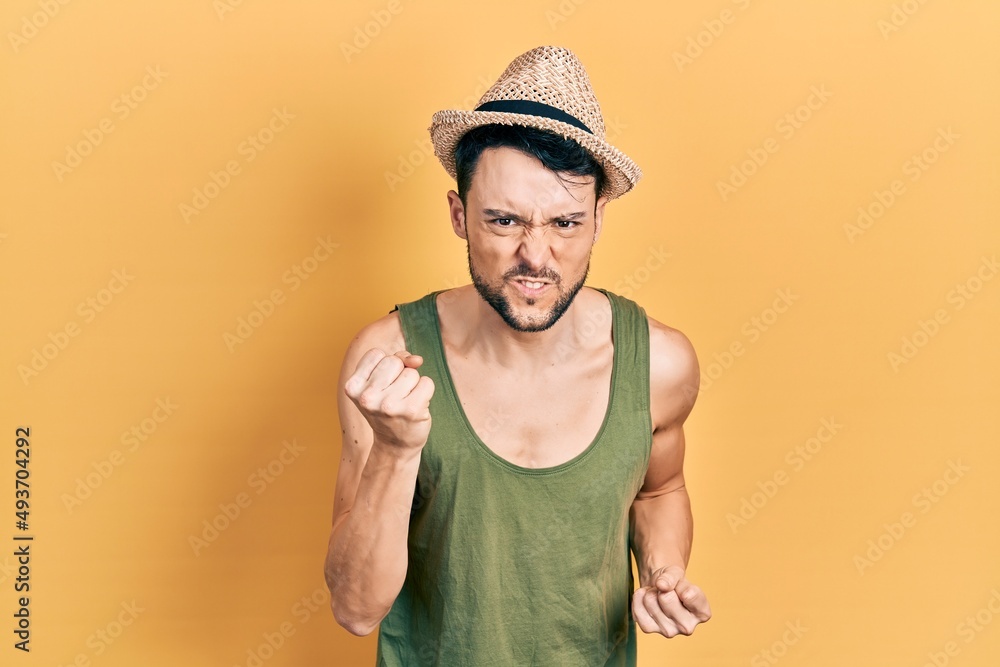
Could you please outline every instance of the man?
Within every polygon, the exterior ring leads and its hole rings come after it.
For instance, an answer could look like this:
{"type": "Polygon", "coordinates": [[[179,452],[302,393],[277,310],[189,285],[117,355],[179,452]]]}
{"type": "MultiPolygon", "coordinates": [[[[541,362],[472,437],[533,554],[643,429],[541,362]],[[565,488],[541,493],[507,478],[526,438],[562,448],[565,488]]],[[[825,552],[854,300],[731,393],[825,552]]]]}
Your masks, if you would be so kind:
{"type": "Polygon", "coordinates": [[[568,49],[541,46],[516,58],[473,111],[438,111],[430,130],[436,154],[458,185],[447,195],[452,228],[466,242],[472,285],[437,292],[403,305],[362,329],[348,347],[341,372],[339,404],[343,443],[326,569],[335,620],[352,633],[365,636],[379,626],[377,665],[636,665],[636,623],[644,632],[686,636],[712,615],[704,593],[685,577],[692,539],[692,518],[683,476],[684,422],[693,406],[700,375],[694,349],[682,333],[647,317],[639,305],[605,290],[584,287],[592,247],[600,235],[606,203],[631,189],[642,175],[635,163],[605,141],[600,109],[582,65],[568,49]],[[635,554],[640,580],[635,593],[629,550],[635,554]]]}

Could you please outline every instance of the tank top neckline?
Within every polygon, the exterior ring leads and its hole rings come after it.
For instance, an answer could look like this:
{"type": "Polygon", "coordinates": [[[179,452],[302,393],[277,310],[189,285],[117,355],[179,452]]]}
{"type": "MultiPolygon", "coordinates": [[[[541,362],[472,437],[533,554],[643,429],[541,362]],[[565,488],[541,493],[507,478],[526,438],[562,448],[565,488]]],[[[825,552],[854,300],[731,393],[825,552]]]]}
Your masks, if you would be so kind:
{"type": "Polygon", "coordinates": [[[614,298],[603,288],[593,287],[604,295],[610,302],[612,314],[612,340],[613,350],[612,369],[608,401],[602,422],[594,438],[584,450],[569,460],[554,466],[535,468],[520,466],[500,456],[484,443],[473,427],[460,401],[447,361],[437,304],[437,296],[446,290],[436,290],[427,295],[436,337],[435,352],[444,384],[444,390],[453,409],[478,450],[484,454],[489,460],[514,473],[522,475],[537,476],[556,474],[568,469],[586,459],[596,448],[602,439],[612,416],[618,384],[617,380],[621,363],[620,346],[616,341],[616,336],[621,330],[619,319],[621,315],[614,298]]]}

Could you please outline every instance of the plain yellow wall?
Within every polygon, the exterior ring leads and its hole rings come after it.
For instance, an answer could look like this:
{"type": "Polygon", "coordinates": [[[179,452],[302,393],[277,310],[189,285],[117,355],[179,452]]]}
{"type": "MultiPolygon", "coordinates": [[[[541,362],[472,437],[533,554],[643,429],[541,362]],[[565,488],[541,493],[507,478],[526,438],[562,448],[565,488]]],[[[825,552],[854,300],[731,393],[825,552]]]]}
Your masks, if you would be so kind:
{"type": "Polygon", "coordinates": [[[611,139],[646,172],[635,190],[609,206],[589,282],[623,293],[693,339],[705,374],[702,394],[688,424],[687,472],[697,528],[689,576],[708,592],[716,617],[688,639],[640,635],[640,665],[996,665],[1000,659],[998,387],[1000,204],[998,197],[1000,9],[996,2],[728,0],[658,3],[569,0],[542,2],[189,0],[182,2],[7,0],[0,11],[3,100],[0,104],[0,275],[3,459],[0,656],[4,665],[373,665],[376,637],[355,638],[333,623],[322,577],[339,449],[335,380],[345,346],[359,328],[404,301],[467,281],[465,250],[448,226],[445,192],[454,185],[430,152],[426,129],[438,108],[469,108],[515,56],[542,43],[570,47],[582,58],[601,102],[611,139]],[[15,428],[30,425],[31,654],[15,651],[15,428]]]}

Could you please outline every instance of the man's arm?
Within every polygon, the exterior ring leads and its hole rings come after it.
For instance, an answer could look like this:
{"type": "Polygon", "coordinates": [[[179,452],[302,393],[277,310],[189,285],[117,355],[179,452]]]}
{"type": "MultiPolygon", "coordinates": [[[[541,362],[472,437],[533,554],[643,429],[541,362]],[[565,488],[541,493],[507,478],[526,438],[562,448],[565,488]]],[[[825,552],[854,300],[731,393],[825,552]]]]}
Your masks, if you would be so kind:
{"type": "Polygon", "coordinates": [[[630,528],[639,576],[640,586],[653,586],[653,573],[665,567],[674,566],[686,569],[690,554],[693,532],[693,522],[689,499],[685,486],[681,466],[684,448],[684,436],[680,423],[654,433],[653,452],[650,459],[650,470],[656,467],[654,475],[647,474],[644,485],[633,502],[630,513],[630,528]]]}
{"type": "Polygon", "coordinates": [[[429,377],[419,378],[415,370],[423,360],[404,353],[394,354],[404,348],[397,315],[392,314],[364,328],[348,347],[338,381],[338,403],[343,443],[335,493],[333,523],[325,565],[325,577],[331,593],[331,607],[337,622],[354,635],[368,635],[388,612],[404,583],[408,563],[407,540],[410,514],[420,457],[431,424],[427,408],[434,387],[429,377]]]}
{"type": "Polygon", "coordinates": [[[641,584],[633,597],[633,615],[643,632],[659,632],[670,638],[678,634],[690,635],[698,623],[709,620],[711,613],[704,593],[684,577],[692,545],[693,523],[689,498],[685,485],[683,470],[685,443],[683,425],[696,401],[700,374],[696,354],[689,340],[680,332],[650,319],[650,388],[653,441],[649,464],[643,484],[630,509],[630,533],[641,584]]]}

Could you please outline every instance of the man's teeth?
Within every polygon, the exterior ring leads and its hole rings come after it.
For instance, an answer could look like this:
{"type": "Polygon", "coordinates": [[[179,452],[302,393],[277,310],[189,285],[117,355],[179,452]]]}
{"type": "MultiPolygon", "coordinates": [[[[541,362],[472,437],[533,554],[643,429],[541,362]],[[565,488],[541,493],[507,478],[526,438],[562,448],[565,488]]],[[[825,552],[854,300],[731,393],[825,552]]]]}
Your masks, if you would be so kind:
{"type": "Polygon", "coordinates": [[[520,281],[524,284],[529,288],[533,289],[537,289],[542,287],[545,284],[541,282],[527,281],[520,281]]]}

